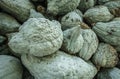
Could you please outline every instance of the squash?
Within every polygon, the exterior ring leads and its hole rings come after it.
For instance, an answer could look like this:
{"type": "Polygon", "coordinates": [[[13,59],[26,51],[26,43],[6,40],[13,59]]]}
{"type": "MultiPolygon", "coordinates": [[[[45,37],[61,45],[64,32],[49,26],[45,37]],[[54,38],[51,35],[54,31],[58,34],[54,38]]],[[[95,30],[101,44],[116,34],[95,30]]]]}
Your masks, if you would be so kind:
{"type": "Polygon", "coordinates": [[[83,12],[84,12],[95,5],[95,0],[81,0],[81,2],[79,4],[78,8],[83,12]]]}
{"type": "Polygon", "coordinates": [[[0,0],[0,7],[7,12],[14,16],[21,22],[22,22],[26,21],[29,17],[30,13],[30,9],[34,9],[35,8],[33,4],[28,0],[0,0]]]}
{"type": "Polygon", "coordinates": [[[120,41],[119,43],[120,39],[120,34],[119,36],[120,32],[120,21],[111,21],[106,23],[100,22],[96,23],[93,27],[94,32],[97,34],[101,41],[102,41],[111,45],[116,46],[120,45],[120,41]]]}
{"type": "Polygon", "coordinates": [[[30,72],[34,77],[36,79],[82,79],[80,78],[85,79],[93,79],[93,78],[97,72],[97,70],[93,64],[92,63],[88,63],[83,60],[82,59],[78,57],[72,56],[61,51],[57,51],[57,52],[51,55],[43,57],[37,57],[30,55],[26,54],[22,55],[21,59],[23,64],[24,64],[24,65],[30,72]]]}
{"type": "Polygon", "coordinates": [[[115,67],[114,68],[104,69],[101,70],[97,75],[97,79],[119,79],[120,77],[120,69],[119,69],[115,67]]]}
{"type": "Polygon", "coordinates": [[[75,26],[77,27],[74,27],[70,29],[63,31],[63,43],[61,49],[62,50],[66,52],[67,53],[71,54],[75,54],[79,52],[79,51],[82,47],[84,42],[81,32],[81,27],[79,26],[75,26]]]}
{"type": "Polygon", "coordinates": [[[96,23],[99,22],[106,22],[110,21],[113,17],[113,15],[111,14],[106,6],[100,5],[101,6],[96,6],[89,9],[84,13],[84,17],[86,21],[90,24],[96,23]]]}
{"type": "Polygon", "coordinates": [[[55,52],[61,47],[63,39],[63,32],[62,32],[60,23],[54,20],[55,21],[50,21],[50,20],[43,18],[31,18],[25,22],[19,29],[19,32],[12,37],[8,44],[12,51],[16,53],[23,54],[29,54],[40,57],[44,56],[49,55],[55,52]]]}
{"type": "Polygon", "coordinates": [[[90,29],[83,29],[82,31],[82,35],[84,42],[82,47],[79,51],[79,56],[85,60],[89,60],[96,51],[98,46],[98,44],[99,42],[97,37],[95,33],[93,33],[95,32],[90,29]]]}
{"type": "Polygon", "coordinates": [[[48,13],[52,14],[53,15],[61,14],[65,14],[74,10],[77,8],[80,2],[80,0],[47,0],[47,9],[48,13]]]}
{"type": "Polygon", "coordinates": [[[68,13],[64,16],[63,16],[61,20],[62,30],[66,30],[76,26],[80,25],[80,24],[83,20],[82,16],[84,15],[80,12],[82,11],[76,10],[73,11],[68,13]]]}
{"type": "Polygon", "coordinates": [[[1,12],[0,15],[0,34],[5,35],[5,34],[18,31],[19,28],[21,24],[19,24],[15,18],[5,13],[1,12]]]}
{"type": "Polygon", "coordinates": [[[22,79],[22,75],[23,71],[22,66],[20,60],[12,56],[4,55],[0,55],[0,79],[22,79]]]}
{"type": "Polygon", "coordinates": [[[120,1],[118,0],[115,0],[108,2],[103,5],[107,6],[110,11],[113,15],[118,17],[119,15],[120,17],[120,1]]]}
{"type": "Polygon", "coordinates": [[[105,67],[112,67],[116,66],[116,63],[117,65],[119,58],[118,60],[118,55],[116,50],[110,45],[105,43],[100,43],[96,52],[93,56],[92,59],[93,63],[98,66],[105,67]]]}

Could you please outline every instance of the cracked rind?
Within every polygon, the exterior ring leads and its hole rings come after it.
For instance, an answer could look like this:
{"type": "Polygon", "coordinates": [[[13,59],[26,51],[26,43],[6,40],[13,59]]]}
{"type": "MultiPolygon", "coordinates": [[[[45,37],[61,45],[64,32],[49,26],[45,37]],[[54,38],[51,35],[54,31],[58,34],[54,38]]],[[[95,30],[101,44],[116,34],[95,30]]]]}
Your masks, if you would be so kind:
{"type": "Polygon", "coordinates": [[[84,15],[84,17],[87,22],[93,24],[91,23],[101,22],[105,22],[110,21],[113,17],[113,15],[111,14],[106,6],[97,6],[92,8],[91,8],[86,11],[84,15]]]}
{"type": "Polygon", "coordinates": [[[1,11],[0,16],[0,34],[4,34],[18,31],[18,30],[20,26],[20,25],[16,20],[15,18],[5,13],[2,13],[1,11]]]}
{"type": "Polygon", "coordinates": [[[79,52],[79,56],[85,60],[89,60],[93,54],[94,54],[97,49],[99,41],[98,43],[98,39],[95,33],[93,33],[95,32],[90,29],[83,29],[82,31],[82,35],[84,42],[82,47],[79,52]]]}
{"type": "Polygon", "coordinates": [[[75,54],[79,52],[79,51],[82,47],[84,42],[83,38],[81,34],[81,27],[79,26],[75,26],[77,27],[74,27],[70,29],[63,31],[63,43],[61,49],[68,53],[73,54],[75,54]]]}
{"type": "Polygon", "coordinates": [[[92,59],[93,63],[97,66],[106,67],[113,67],[117,64],[119,60],[117,52],[111,45],[104,43],[100,43],[96,52],[93,56],[92,59]]]}
{"type": "Polygon", "coordinates": [[[4,10],[12,15],[14,15],[18,20],[22,22],[26,21],[29,17],[30,13],[30,9],[34,9],[35,8],[33,4],[28,0],[0,0],[0,7],[4,10]]]}
{"type": "Polygon", "coordinates": [[[19,29],[19,32],[14,35],[11,39],[8,44],[9,44],[9,46],[15,53],[24,54],[24,53],[29,54],[36,56],[40,56],[40,57],[51,54],[55,52],[61,47],[63,39],[63,32],[62,32],[60,23],[56,21],[49,21],[48,19],[42,18],[31,18],[23,24],[19,29]]]}
{"type": "Polygon", "coordinates": [[[80,2],[80,0],[47,0],[48,4],[47,2],[47,11],[52,14],[54,15],[61,14],[65,14],[74,10],[77,8],[80,2]]]}
{"type": "Polygon", "coordinates": [[[22,79],[22,74],[23,72],[22,65],[18,59],[14,57],[6,55],[0,55],[0,79],[22,79]]]}
{"type": "Polygon", "coordinates": [[[82,79],[80,78],[85,79],[93,79],[93,78],[97,72],[97,70],[94,65],[91,64],[86,62],[80,58],[78,57],[73,56],[65,53],[61,51],[57,51],[57,52],[51,55],[44,57],[40,58],[39,56],[39,58],[29,55],[24,54],[21,58],[24,65],[30,72],[35,78],[36,79],[82,79]]]}
{"type": "Polygon", "coordinates": [[[120,69],[116,68],[118,67],[113,67],[115,68],[104,69],[99,72],[98,71],[97,78],[98,79],[119,79],[120,77],[120,69]]]}

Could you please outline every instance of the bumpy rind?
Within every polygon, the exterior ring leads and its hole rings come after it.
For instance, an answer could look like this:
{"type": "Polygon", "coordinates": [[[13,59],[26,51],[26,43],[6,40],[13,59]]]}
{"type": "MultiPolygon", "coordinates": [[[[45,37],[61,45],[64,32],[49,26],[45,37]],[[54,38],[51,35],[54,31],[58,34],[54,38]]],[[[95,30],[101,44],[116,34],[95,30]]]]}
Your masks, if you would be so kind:
{"type": "Polygon", "coordinates": [[[54,15],[61,14],[65,14],[76,9],[80,2],[80,0],[47,0],[48,2],[47,7],[47,11],[52,14],[54,15]]]}
{"type": "Polygon", "coordinates": [[[79,11],[75,10],[77,11],[73,11],[68,13],[64,16],[63,16],[61,20],[62,30],[64,30],[74,27],[78,25],[80,25],[80,24],[82,21],[82,15],[80,16],[77,12],[79,11]]]}
{"type": "Polygon", "coordinates": [[[59,51],[56,52],[56,53],[46,57],[41,58],[33,57],[35,56],[26,55],[22,55],[21,60],[22,58],[22,61],[25,66],[35,78],[36,79],[82,79],[80,78],[85,79],[93,79],[93,78],[95,75],[97,71],[97,69],[91,64],[86,63],[85,61],[80,58],[66,54],[66,53],[59,51]]]}
{"type": "Polygon", "coordinates": [[[62,32],[60,23],[56,21],[49,21],[48,19],[42,18],[31,18],[23,24],[19,29],[19,33],[18,33],[14,36],[13,36],[9,42],[9,47],[15,52],[21,54],[25,53],[34,55],[35,56],[42,56],[40,57],[51,54],[58,50],[61,47],[63,39],[63,32],[62,32]]]}
{"type": "Polygon", "coordinates": [[[82,47],[84,42],[83,38],[81,34],[81,30],[80,26],[75,26],[77,27],[74,27],[70,29],[64,31],[63,34],[63,43],[61,48],[63,48],[61,49],[68,53],[73,54],[75,54],[79,52],[79,51],[82,47]]]}
{"type": "Polygon", "coordinates": [[[120,45],[120,42],[117,41],[120,41],[120,21],[110,21],[112,22],[108,22],[106,23],[100,22],[96,23],[93,27],[94,32],[98,35],[101,40],[109,44],[116,46],[120,45]]]}
{"type": "Polygon", "coordinates": [[[85,60],[89,60],[96,51],[98,46],[98,42],[99,42],[97,37],[95,33],[93,33],[95,32],[90,29],[85,29],[83,30],[82,31],[82,35],[84,42],[82,47],[79,52],[79,56],[85,60]]]}
{"type": "Polygon", "coordinates": [[[85,18],[87,22],[93,24],[91,23],[102,22],[106,22],[112,19],[113,17],[113,15],[111,14],[106,6],[98,6],[91,8],[86,11],[84,15],[84,19],[85,18]]]}
{"type": "Polygon", "coordinates": [[[117,52],[111,45],[103,43],[100,43],[98,48],[92,59],[93,63],[97,65],[97,66],[106,67],[113,67],[117,64],[118,60],[118,56],[117,52]]]}

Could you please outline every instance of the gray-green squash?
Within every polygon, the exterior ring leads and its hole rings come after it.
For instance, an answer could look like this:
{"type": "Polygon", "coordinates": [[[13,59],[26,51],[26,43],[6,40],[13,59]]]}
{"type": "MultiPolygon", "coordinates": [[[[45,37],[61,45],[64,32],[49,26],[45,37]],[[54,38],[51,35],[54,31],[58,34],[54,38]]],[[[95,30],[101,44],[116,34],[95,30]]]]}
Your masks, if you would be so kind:
{"type": "Polygon", "coordinates": [[[96,52],[93,56],[92,59],[93,63],[97,66],[104,67],[113,67],[117,64],[119,59],[118,60],[118,55],[116,50],[110,45],[105,43],[100,43],[96,52]]]}
{"type": "Polygon", "coordinates": [[[97,79],[119,79],[120,77],[120,69],[119,69],[115,67],[114,68],[104,69],[101,70],[97,75],[97,79]]]}
{"type": "Polygon", "coordinates": [[[23,54],[21,58],[24,65],[30,72],[35,78],[36,79],[82,79],[80,78],[85,79],[93,79],[93,78],[96,74],[97,73],[97,69],[95,67],[92,63],[88,63],[81,59],[81,58],[74,56],[72,56],[61,51],[57,51],[57,52],[51,55],[44,57],[40,58],[42,57],[36,57],[31,55],[23,54]]]}
{"type": "Polygon", "coordinates": [[[96,6],[87,10],[84,14],[84,17],[87,22],[91,24],[94,23],[101,22],[105,22],[110,21],[113,17],[113,15],[111,14],[106,6],[100,5],[102,6],[96,6]]]}
{"type": "Polygon", "coordinates": [[[5,34],[18,31],[19,28],[21,24],[19,24],[15,18],[5,13],[1,12],[0,15],[0,34],[5,35],[5,34]]]}
{"type": "Polygon", "coordinates": [[[76,9],[80,2],[80,0],[47,0],[47,9],[48,13],[52,14],[53,15],[61,14],[65,14],[72,11],[76,9]]]}
{"type": "Polygon", "coordinates": [[[94,32],[96,33],[101,40],[102,41],[103,41],[114,46],[116,46],[120,45],[120,41],[119,43],[120,39],[120,21],[109,21],[111,22],[103,23],[105,22],[100,22],[96,23],[93,27],[94,32]]]}
{"type": "Polygon", "coordinates": [[[64,16],[63,16],[61,20],[62,30],[64,30],[77,26],[81,24],[82,21],[83,23],[83,19],[82,16],[83,16],[81,12],[79,10],[75,10],[73,11],[68,13],[64,16]]]}
{"type": "Polygon", "coordinates": [[[68,30],[63,31],[63,43],[61,49],[68,53],[73,54],[75,54],[79,52],[79,51],[82,47],[84,42],[81,31],[81,27],[79,26],[77,26],[70,29],[66,29],[68,30]]]}
{"type": "Polygon", "coordinates": [[[22,79],[22,75],[23,71],[22,66],[20,60],[12,56],[6,55],[0,55],[0,79],[22,79]]]}
{"type": "Polygon", "coordinates": [[[120,1],[118,0],[119,1],[115,0],[117,1],[111,1],[104,4],[106,6],[107,6],[110,11],[113,15],[118,17],[119,15],[120,17],[120,1]]]}
{"type": "Polygon", "coordinates": [[[82,33],[82,35],[84,42],[82,47],[79,51],[79,56],[85,60],[89,60],[96,51],[98,46],[98,44],[99,42],[97,37],[95,33],[93,33],[95,32],[90,29],[83,29],[81,35],[82,33]]]}
{"type": "Polygon", "coordinates": [[[26,21],[29,17],[30,13],[30,9],[34,9],[35,8],[34,5],[29,1],[31,0],[0,0],[0,6],[2,9],[16,17],[20,22],[22,22],[26,21]]]}
{"type": "Polygon", "coordinates": [[[63,33],[61,29],[61,26],[59,22],[54,20],[55,21],[51,21],[47,19],[43,18],[31,18],[25,22],[19,29],[19,32],[12,37],[8,44],[12,51],[16,52],[15,53],[24,54],[26,54],[24,53],[29,54],[40,57],[51,54],[55,52],[61,47],[63,39],[63,33]]]}

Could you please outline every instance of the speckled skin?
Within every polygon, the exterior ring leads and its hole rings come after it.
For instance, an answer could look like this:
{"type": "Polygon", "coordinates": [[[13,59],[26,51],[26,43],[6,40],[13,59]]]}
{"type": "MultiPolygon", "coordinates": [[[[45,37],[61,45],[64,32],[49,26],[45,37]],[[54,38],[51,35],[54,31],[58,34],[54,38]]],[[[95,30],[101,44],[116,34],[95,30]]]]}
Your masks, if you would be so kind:
{"type": "Polygon", "coordinates": [[[62,32],[60,23],[56,21],[49,21],[48,19],[42,18],[31,18],[23,24],[19,29],[19,32],[14,36],[13,36],[9,42],[9,46],[12,50],[13,51],[16,53],[22,54],[24,53],[31,54],[35,56],[40,56],[40,57],[51,54],[58,50],[61,47],[63,39],[63,32],[62,32]]]}
{"type": "Polygon", "coordinates": [[[63,16],[61,20],[62,30],[70,29],[70,28],[80,25],[80,23],[83,21],[82,14],[81,12],[81,16],[77,13],[77,9],[76,11],[73,11],[68,13],[64,16],[63,16]]]}
{"type": "Polygon", "coordinates": [[[80,0],[47,0],[48,4],[46,5],[48,6],[47,9],[48,12],[54,15],[61,14],[65,14],[76,9],[80,2],[80,0]]]}
{"type": "Polygon", "coordinates": [[[78,57],[72,56],[65,53],[61,51],[57,51],[56,53],[42,58],[40,58],[25,54],[26,55],[22,55],[21,60],[22,58],[22,61],[25,66],[35,78],[36,79],[93,79],[93,78],[97,72],[96,68],[91,64],[86,63],[85,61],[78,57]]]}
{"type": "Polygon", "coordinates": [[[78,53],[81,48],[82,48],[84,41],[81,33],[81,29],[80,26],[75,26],[77,27],[74,27],[70,29],[63,31],[63,43],[61,48],[63,48],[61,49],[68,53],[73,54],[74,54],[78,53]]]}
{"type": "Polygon", "coordinates": [[[108,22],[106,23],[100,22],[96,23],[93,27],[94,32],[98,35],[101,40],[109,44],[116,46],[120,45],[120,42],[117,41],[120,41],[120,34],[119,36],[120,32],[120,21],[110,21],[112,22],[108,22]]]}
{"type": "Polygon", "coordinates": [[[108,67],[106,68],[110,67],[113,67],[117,64],[118,60],[118,56],[117,52],[111,45],[104,43],[100,43],[97,50],[92,59],[93,63],[98,66],[103,67],[108,67]]]}
{"type": "Polygon", "coordinates": [[[106,6],[97,6],[92,8],[91,8],[86,11],[84,15],[84,17],[88,23],[92,24],[93,23],[102,22],[106,22],[112,19],[113,17],[113,15],[111,14],[106,6]]]}
{"type": "Polygon", "coordinates": [[[89,60],[95,52],[97,50],[98,44],[98,42],[99,44],[98,39],[95,33],[93,33],[95,32],[90,29],[83,29],[82,31],[82,35],[84,42],[82,47],[79,51],[79,56],[85,60],[89,60]]]}

